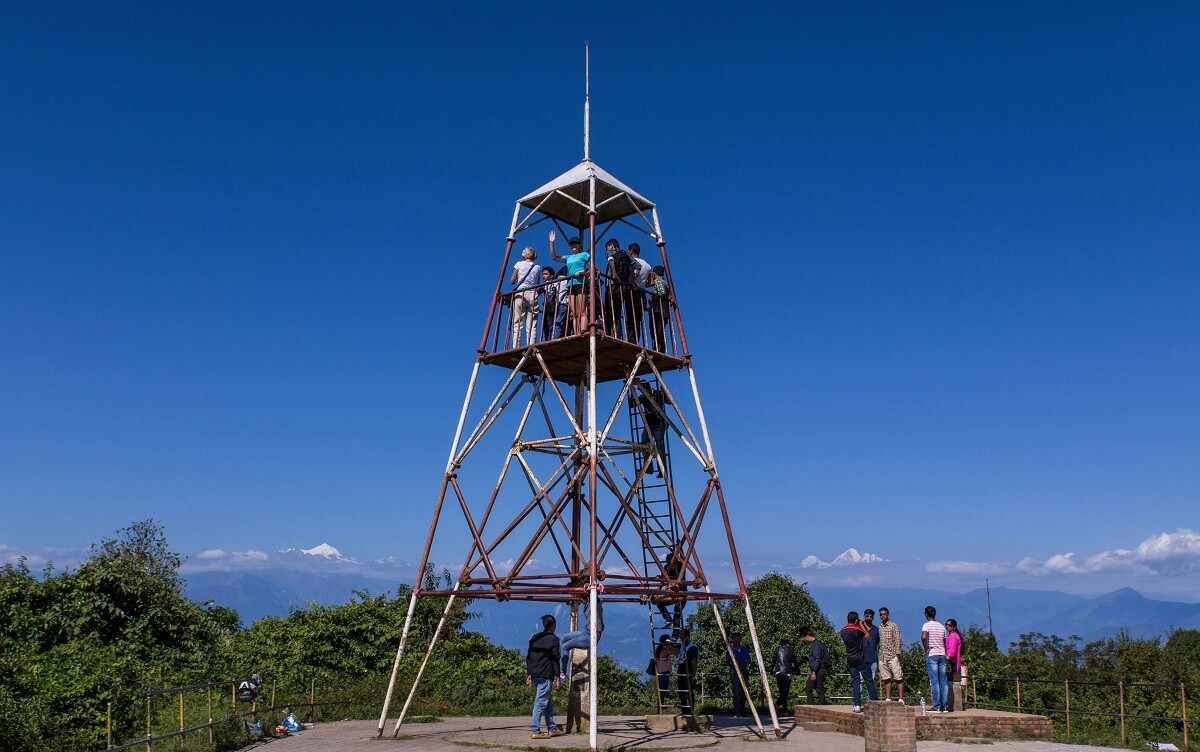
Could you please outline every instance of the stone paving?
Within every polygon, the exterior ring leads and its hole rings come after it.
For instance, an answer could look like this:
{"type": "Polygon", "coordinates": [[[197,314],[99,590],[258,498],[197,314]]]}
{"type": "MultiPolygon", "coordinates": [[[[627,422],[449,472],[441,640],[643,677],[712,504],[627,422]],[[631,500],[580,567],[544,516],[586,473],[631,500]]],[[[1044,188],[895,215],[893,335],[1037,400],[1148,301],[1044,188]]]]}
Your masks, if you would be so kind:
{"type": "MultiPolygon", "coordinates": [[[[442,752],[468,752],[472,749],[568,751],[588,749],[588,734],[575,734],[544,740],[531,740],[527,717],[452,717],[433,723],[405,723],[398,739],[391,738],[392,721],[387,727],[383,739],[375,739],[377,723],[373,721],[345,721],[321,724],[290,737],[255,745],[255,752],[380,752],[387,750],[442,752]]],[[[598,729],[598,742],[601,749],[632,752],[670,750],[712,750],[722,752],[761,752],[765,749],[800,750],[807,752],[864,752],[863,737],[838,733],[806,731],[795,726],[791,719],[781,720],[783,739],[766,741],[757,737],[751,719],[718,716],[714,720],[712,732],[708,734],[674,732],[655,734],[646,731],[644,716],[603,716],[598,729]]],[[[1035,741],[996,741],[986,746],[988,752],[1113,752],[1110,748],[1035,741]]],[[[918,752],[965,752],[964,744],[944,741],[918,741],[918,752]]]]}

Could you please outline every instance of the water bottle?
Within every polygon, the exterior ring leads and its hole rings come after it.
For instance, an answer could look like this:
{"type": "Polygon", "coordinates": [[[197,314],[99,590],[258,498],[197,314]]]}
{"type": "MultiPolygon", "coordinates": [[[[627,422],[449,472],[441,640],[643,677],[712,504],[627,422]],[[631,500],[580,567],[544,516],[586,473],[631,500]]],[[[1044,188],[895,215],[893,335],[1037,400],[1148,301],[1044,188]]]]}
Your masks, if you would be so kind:
{"type": "Polygon", "coordinates": [[[920,708],[920,713],[922,716],[926,715],[926,704],[922,695],[919,702],[920,708]]]}

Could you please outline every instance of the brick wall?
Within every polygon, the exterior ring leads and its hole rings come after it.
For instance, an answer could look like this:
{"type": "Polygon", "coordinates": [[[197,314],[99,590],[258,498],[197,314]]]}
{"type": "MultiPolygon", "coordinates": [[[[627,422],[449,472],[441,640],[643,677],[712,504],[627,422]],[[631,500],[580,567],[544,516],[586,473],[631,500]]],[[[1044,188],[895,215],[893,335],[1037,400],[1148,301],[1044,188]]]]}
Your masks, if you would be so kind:
{"type": "MultiPolygon", "coordinates": [[[[872,712],[909,713],[914,720],[916,740],[941,740],[961,738],[1024,739],[1053,741],[1053,726],[1049,717],[987,710],[971,710],[959,713],[919,715],[919,707],[880,702],[885,710],[875,711],[876,703],[868,703],[867,708],[872,708],[872,712]]],[[[812,721],[834,723],[837,732],[866,737],[865,714],[850,713],[848,706],[820,706],[796,705],[794,713],[797,725],[812,721]]]]}
{"type": "Polygon", "coordinates": [[[862,714],[864,732],[865,752],[916,752],[917,737],[915,717],[909,709],[897,703],[873,701],[867,703],[862,714]]]}

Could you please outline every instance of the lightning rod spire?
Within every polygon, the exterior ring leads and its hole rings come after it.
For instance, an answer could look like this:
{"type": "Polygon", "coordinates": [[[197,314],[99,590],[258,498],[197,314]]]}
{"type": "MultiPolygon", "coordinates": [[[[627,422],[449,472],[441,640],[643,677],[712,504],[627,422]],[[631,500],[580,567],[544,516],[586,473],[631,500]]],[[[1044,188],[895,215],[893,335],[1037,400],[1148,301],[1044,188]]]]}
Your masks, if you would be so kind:
{"type": "Polygon", "coordinates": [[[585,40],[585,95],[584,118],[584,161],[590,161],[590,102],[589,81],[590,73],[589,69],[590,63],[590,42],[585,40]]]}

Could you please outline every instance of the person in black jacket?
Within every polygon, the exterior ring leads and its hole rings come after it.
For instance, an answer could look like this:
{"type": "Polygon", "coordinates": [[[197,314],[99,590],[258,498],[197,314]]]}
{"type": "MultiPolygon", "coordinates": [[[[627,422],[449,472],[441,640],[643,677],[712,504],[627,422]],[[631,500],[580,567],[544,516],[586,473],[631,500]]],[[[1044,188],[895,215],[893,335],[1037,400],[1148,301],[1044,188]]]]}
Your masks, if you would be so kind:
{"type": "Polygon", "coordinates": [[[851,677],[854,706],[852,712],[861,712],[862,696],[862,685],[866,684],[869,700],[879,699],[871,673],[871,663],[869,649],[870,634],[860,622],[857,612],[852,611],[847,613],[847,624],[839,633],[847,651],[847,662],[851,677]]]}
{"type": "Polygon", "coordinates": [[[783,638],[775,654],[774,661],[774,670],[778,691],[776,706],[780,712],[790,713],[789,695],[793,675],[801,673],[794,648],[790,640],[783,638]]]}
{"type": "Polygon", "coordinates": [[[812,630],[807,628],[802,631],[803,640],[810,645],[808,660],[810,672],[805,688],[808,704],[814,704],[814,688],[821,705],[828,704],[825,689],[825,681],[832,664],[832,656],[828,648],[816,638],[812,630]]]}
{"type": "Polygon", "coordinates": [[[529,641],[526,657],[527,674],[526,685],[536,686],[531,725],[531,736],[535,739],[544,739],[563,735],[565,731],[555,725],[553,718],[554,712],[552,690],[561,686],[558,676],[560,653],[560,642],[555,632],[556,621],[553,615],[547,614],[541,617],[542,631],[532,635],[529,641]],[[547,732],[540,732],[541,718],[545,717],[547,732]]]}

